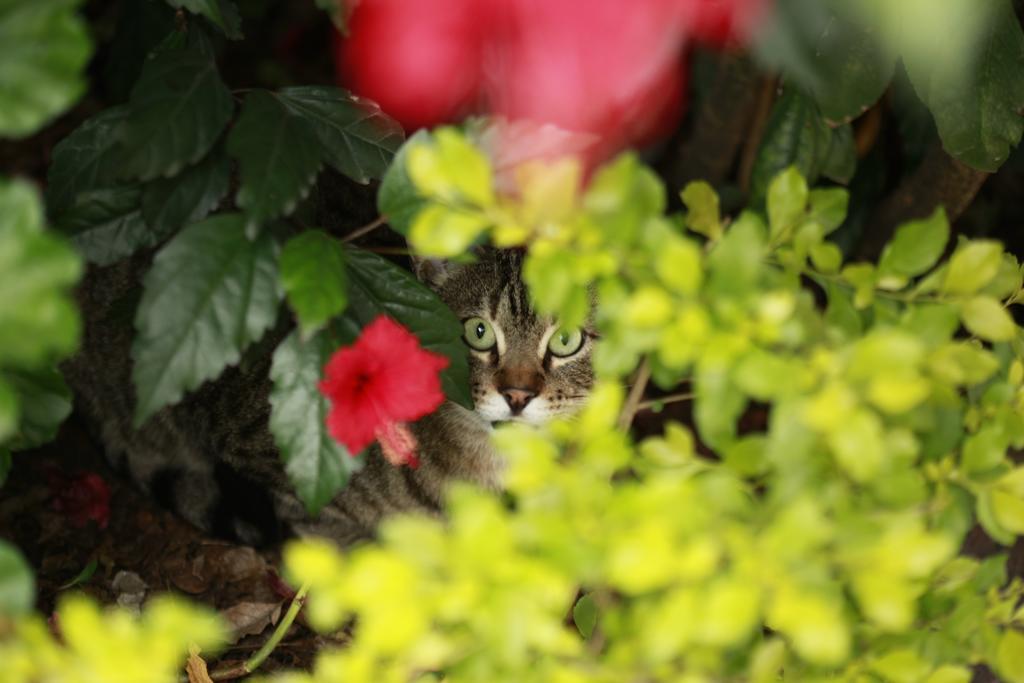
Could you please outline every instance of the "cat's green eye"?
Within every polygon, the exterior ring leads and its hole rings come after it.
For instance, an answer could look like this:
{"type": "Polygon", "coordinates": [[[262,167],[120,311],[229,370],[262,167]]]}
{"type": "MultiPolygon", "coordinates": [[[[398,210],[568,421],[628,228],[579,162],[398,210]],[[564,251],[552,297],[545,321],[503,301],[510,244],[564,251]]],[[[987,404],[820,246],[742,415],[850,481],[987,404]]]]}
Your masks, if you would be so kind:
{"type": "Polygon", "coordinates": [[[464,333],[463,337],[466,343],[472,348],[479,351],[488,351],[494,347],[496,343],[496,338],[495,333],[491,325],[485,319],[478,317],[473,317],[468,319],[464,323],[464,333]]]}
{"type": "Polygon", "coordinates": [[[584,334],[582,329],[578,328],[572,330],[560,328],[554,332],[548,343],[548,349],[555,357],[567,357],[576,353],[582,348],[584,340],[584,334]]]}

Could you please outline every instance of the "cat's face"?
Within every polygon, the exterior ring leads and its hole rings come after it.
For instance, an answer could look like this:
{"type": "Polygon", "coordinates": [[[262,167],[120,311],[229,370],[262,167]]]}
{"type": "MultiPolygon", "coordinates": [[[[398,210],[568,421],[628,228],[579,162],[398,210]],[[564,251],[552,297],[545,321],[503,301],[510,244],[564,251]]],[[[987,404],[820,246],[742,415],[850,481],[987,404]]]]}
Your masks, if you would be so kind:
{"type": "Polygon", "coordinates": [[[593,382],[591,363],[592,335],[586,328],[562,329],[554,319],[538,316],[530,305],[528,293],[521,277],[522,253],[516,250],[490,251],[484,253],[476,264],[462,265],[432,261],[416,262],[417,275],[433,288],[463,322],[463,339],[469,351],[471,389],[476,411],[487,422],[518,421],[536,423],[577,410],[588,394],[593,382]]]}

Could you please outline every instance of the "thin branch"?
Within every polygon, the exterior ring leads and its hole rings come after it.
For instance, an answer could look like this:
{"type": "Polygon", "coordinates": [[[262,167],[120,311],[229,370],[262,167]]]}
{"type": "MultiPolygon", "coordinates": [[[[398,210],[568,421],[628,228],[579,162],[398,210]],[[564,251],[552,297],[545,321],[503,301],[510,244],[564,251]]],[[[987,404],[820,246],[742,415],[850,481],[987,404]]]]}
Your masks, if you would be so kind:
{"type": "Polygon", "coordinates": [[[881,101],[870,108],[860,119],[854,133],[854,139],[857,159],[862,159],[868,154],[878,141],[882,125],[882,107],[881,101]]]}
{"type": "Polygon", "coordinates": [[[645,357],[638,370],[629,394],[620,414],[618,422],[618,427],[623,430],[628,430],[639,405],[651,375],[650,365],[646,357],[645,357]]]}
{"type": "Polygon", "coordinates": [[[274,650],[290,628],[305,602],[305,597],[309,587],[308,584],[304,584],[296,593],[287,611],[265,644],[250,658],[244,663],[226,670],[217,671],[209,675],[212,681],[224,681],[238,679],[255,671],[274,650]]]}
{"type": "Polygon", "coordinates": [[[673,403],[689,401],[694,399],[696,394],[692,392],[687,392],[683,393],[670,394],[665,396],[640,402],[637,407],[637,412],[642,411],[656,409],[662,406],[673,403]]]}
{"type": "Polygon", "coordinates": [[[370,223],[356,229],[342,238],[342,242],[349,243],[375,230],[385,224],[387,220],[385,216],[381,216],[370,223]]]}
{"type": "Polygon", "coordinates": [[[377,254],[386,255],[409,256],[413,253],[410,249],[401,247],[365,247],[364,250],[377,254]]]}

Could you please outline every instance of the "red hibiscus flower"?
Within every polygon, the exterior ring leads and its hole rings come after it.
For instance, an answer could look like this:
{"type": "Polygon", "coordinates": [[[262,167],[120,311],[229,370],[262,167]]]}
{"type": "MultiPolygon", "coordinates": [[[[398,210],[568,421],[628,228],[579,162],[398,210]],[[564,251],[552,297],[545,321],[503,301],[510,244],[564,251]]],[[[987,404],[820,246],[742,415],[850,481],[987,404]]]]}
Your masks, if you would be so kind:
{"type": "Polygon", "coordinates": [[[377,101],[383,109],[409,129],[456,120],[470,112],[491,112],[507,118],[555,125],[569,132],[591,135],[597,142],[583,156],[593,164],[629,145],[646,144],[670,131],[683,109],[685,77],[685,49],[694,41],[724,46],[744,40],[770,0],[576,0],[360,0],[352,9],[349,38],[340,43],[338,60],[345,79],[355,91],[377,101]]]}
{"type": "Polygon", "coordinates": [[[448,364],[447,357],[424,350],[415,336],[400,324],[382,314],[365,327],[353,345],[338,350],[326,364],[320,390],[332,403],[326,421],[330,434],[355,456],[375,440],[380,442],[384,455],[392,464],[417,466],[416,442],[406,423],[417,419],[435,410],[444,400],[439,374],[448,364]]]}

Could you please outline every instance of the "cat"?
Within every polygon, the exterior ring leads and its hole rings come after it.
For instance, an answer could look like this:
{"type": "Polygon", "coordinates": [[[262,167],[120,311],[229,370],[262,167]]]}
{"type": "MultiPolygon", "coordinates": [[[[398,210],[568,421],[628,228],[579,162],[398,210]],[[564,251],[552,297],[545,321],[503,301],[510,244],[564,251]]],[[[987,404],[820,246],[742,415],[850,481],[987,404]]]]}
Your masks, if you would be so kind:
{"type": "Polygon", "coordinates": [[[81,409],[98,432],[109,459],[165,505],[204,530],[255,545],[274,544],[291,535],[327,537],[343,546],[373,537],[380,520],[393,513],[415,511],[440,515],[447,484],[460,479],[498,490],[503,463],[489,442],[494,424],[509,421],[539,422],[577,410],[594,382],[590,359],[594,335],[589,329],[566,330],[533,310],[521,272],[523,255],[520,250],[484,250],[474,263],[413,259],[413,270],[463,321],[474,411],[449,401],[413,425],[420,464],[415,468],[390,465],[375,446],[369,448],[364,466],[316,517],[309,516],[288,482],[269,428],[269,364],[272,350],[289,329],[281,324],[217,379],[206,383],[179,404],[163,409],[138,429],[132,426],[134,394],[130,379],[131,318],[138,299],[138,276],[147,261],[143,257],[90,271],[78,292],[83,319],[83,348],[62,367],[81,409]]]}

